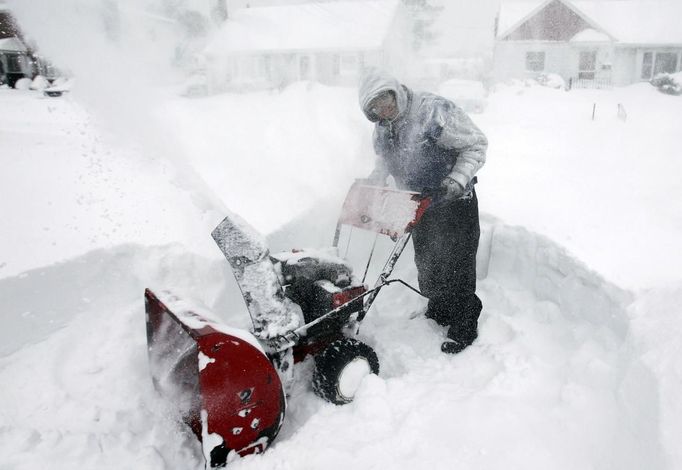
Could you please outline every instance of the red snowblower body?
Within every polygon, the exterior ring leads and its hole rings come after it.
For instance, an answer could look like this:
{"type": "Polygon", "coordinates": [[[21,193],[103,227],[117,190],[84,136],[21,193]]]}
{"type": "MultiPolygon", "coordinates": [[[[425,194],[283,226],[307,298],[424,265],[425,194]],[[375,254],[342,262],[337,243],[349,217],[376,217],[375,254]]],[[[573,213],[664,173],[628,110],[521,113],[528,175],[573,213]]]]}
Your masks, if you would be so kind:
{"type": "Polygon", "coordinates": [[[240,456],[262,452],[273,442],[284,420],[287,392],[294,379],[295,364],[312,355],[315,363],[311,386],[317,395],[335,404],[350,403],[364,375],[379,373],[379,361],[373,349],[355,338],[361,322],[380,290],[386,285],[397,282],[414,289],[399,279],[389,279],[394,267],[410,238],[411,230],[419,221],[432,200],[417,193],[355,183],[350,189],[343,205],[331,248],[271,254],[261,236],[237,216],[227,216],[211,234],[231,266],[252,320],[252,331],[230,328],[217,321],[210,311],[167,292],[145,291],[148,349],[151,373],[155,387],[163,397],[170,401],[201,442],[207,466],[219,467],[240,456]],[[380,274],[371,288],[355,276],[349,264],[338,256],[338,245],[343,231],[349,238],[354,227],[390,237],[394,246],[380,274]]]}

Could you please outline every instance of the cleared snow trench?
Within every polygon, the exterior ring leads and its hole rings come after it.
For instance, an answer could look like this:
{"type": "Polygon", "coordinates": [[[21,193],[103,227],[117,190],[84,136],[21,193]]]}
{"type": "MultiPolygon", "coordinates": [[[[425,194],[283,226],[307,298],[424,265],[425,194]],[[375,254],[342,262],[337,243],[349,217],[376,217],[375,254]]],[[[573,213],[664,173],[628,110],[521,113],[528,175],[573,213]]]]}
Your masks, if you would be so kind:
{"type": "MultiPolygon", "coordinates": [[[[382,375],[365,377],[352,404],[339,407],[322,402],[309,390],[309,362],[302,365],[283,429],[274,446],[264,454],[231,463],[232,468],[348,469],[367,468],[585,469],[589,468],[652,469],[665,467],[659,433],[658,386],[648,369],[641,364],[630,337],[626,310],[632,295],[607,283],[546,238],[486,218],[479,253],[480,294],[484,303],[478,342],[462,354],[449,358],[438,351],[445,331],[423,317],[411,318],[424,302],[408,290],[394,287],[381,295],[363,323],[361,337],[378,351],[382,375]]],[[[0,454],[8,468],[35,468],[49,460],[54,468],[75,468],[86,462],[93,468],[203,468],[201,453],[194,439],[177,424],[173,412],[157,401],[147,371],[142,286],[160,286],[195,293],[228,323],[249,324],[238,291],[225,285],[230,275],[219,262],[189,255],[177,247],[146,247],[130,245],[106,250],[0,282],[0,296],[11,299],[5,316],[13,325],[6,331],[22,332],[24,342],[38,341],[0,358],[0,380],[4,383],[0,430],[0,454]],[[58,328],[38,330],[34,339],[27,330],[44,311],[58,328]],[[48,289],[49,279],[79,289],[79,298],[67,289],[48,289]],[[39,292],[52,292],[48,301],[39,292]]],[[[408,251],[395,275],[415,284],[416,280],[408,251]]]]}

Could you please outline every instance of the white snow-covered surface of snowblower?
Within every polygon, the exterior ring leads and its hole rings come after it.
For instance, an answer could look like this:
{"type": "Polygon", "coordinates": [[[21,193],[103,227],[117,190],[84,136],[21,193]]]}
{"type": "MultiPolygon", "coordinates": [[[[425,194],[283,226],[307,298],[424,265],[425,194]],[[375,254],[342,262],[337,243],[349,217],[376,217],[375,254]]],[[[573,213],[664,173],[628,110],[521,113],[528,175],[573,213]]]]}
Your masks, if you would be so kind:
{"type": "Polygon", "coordinates": [[[212,237],[229,262],[246,303],[253,322],[254,332],[259,338],[265,340],[277,337],[300,326],[302,318],[301,308],[285,296],[264,240],[259,233],[244,221],[235,215],[229,215],[213,230],[212,237]]]}

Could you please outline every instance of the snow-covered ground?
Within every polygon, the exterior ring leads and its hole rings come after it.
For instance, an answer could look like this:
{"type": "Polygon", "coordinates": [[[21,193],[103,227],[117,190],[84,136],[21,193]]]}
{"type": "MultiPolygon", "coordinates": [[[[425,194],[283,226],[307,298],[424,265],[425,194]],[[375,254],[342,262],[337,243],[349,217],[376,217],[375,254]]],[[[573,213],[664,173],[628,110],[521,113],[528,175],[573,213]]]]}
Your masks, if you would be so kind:
{"type": "MultiPolygon", "coordinates": [[[[267,453],[235,462],[234,469],[444,468],[562,468],[681,469],[682,453],[677,442],[682,432],[680,333],[682,216],[678,201],[682,193],[678,150],[680,98],[662,95],[646,84],[616,90],[563,92],[536,87],[503,87],[491,95],[487,112],[473,117],[490,138],[489,159],[478,184],[483,230],[479,259],[480,294],[485,304],[477,343],[459,356],[445,357],[438,348],[445,331],[418,315],[424,301],[400,287],[390,287],[364,321],[361,335],[380,355],[381,375],[365,380],[355,402],[341,408],[322,402],[308,388],[309,364],[302,364],[281,434],[267,453]],[[617,118],[618,102],[628,111],[626,122],[617,118]]],[[[372,167],[371,128],[357,108],[355,90],[300,83],[281,91],[187,99],[165,88],[131,129],[104,119],[101,106],[86,112],[77,85],[72,95],[50,100],[35,92],[0,89],[0,175],[1,197],[0,264],[0,469],[69,468],[203,468],[203,458],[195,440],[156,396],[147,372],[142,288],[167,287],[202,301],[233,326],[248,327],[248,318],[229,271],[208,233],[229,207],[268,235],[273,249],[328,245],[344,192],[353,178],[367,174],[372,167]]],[[[416,283],[409,249],[399,264],[397,275],[416,283]]]]}

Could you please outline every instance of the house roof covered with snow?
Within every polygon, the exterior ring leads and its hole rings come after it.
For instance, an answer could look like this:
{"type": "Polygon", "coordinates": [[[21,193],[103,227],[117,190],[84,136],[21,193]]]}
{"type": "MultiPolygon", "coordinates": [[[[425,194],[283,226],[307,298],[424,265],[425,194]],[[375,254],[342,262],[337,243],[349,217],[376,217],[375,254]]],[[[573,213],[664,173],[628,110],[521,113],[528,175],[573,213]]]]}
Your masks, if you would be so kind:
{"type": "Polygon", "coordinates": [[[570,2],[580,11],[595,21],[620,42],[630,44],[682,44],[682,28],[680,24],[682,16],[682,2],[675,0],[623,0],[598,2],[582,0],[577,0],[570,2]]]}
{"type": "Polygon", "coordinates": [[[570,42],[575,43],[591,43],[610,42],[611,38],[605,33],[589,28],[576,34],[571,38],[570,42]]]}
{"type": "Polygon", "coordinates": [[[498,37],[502,37],[507,35],[536,13],[540,11],[541,7],[548,3],[547,0],[527,0],[523,1],[503,1],[501,4],[498,19],[498,25],[497,29],[498,37]]]}
{"type": "Polygon", "coordinates": [[[595,31],[604,33],[614,38],[617,43],[639,45],[659,45],[682,44],[682,29],[679,24],[682,13],[682,2],[674,0],[607,0],[603,1],[585,0],[528,0],[516,2],[506,2],[501,5],[498,27],[498,38],[506,36],[543,9],[547,5],[555,1],[559,1],[575,12],[591,25],[595,31]]]}
{"type": "Polygon", "coordinates": [[[22,41],[15,37],[10,37],[8,38],[0,39],[0,51],[8,52],[27,52],[27,48],[22,41]]]}
{"type": "Polygon", "coordinates": [[[398,0],[374,0],[370,1],[345,1],[246,8],[234,11],[208,45],[205,51],[208,55],[219,55],[265,51],[330,50],[364,50],[380,48],[384,42],[396,15],[399,4],[398,0]]]}

